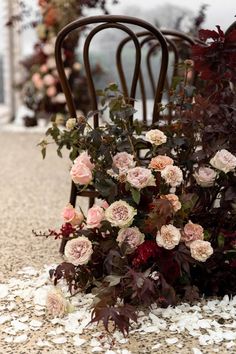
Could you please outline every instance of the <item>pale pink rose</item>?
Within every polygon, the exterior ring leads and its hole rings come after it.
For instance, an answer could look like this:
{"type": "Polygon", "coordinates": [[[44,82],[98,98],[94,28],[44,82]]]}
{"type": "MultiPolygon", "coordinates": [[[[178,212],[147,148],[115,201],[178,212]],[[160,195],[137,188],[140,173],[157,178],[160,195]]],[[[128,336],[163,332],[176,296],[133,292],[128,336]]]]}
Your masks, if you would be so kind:
{"type": "Polygon", "coordinates": [[[163,155],[159,155],[151,159],[149,166],[149,168],[150,168],[156,171],[162,171],[165,167],[169,165],[173,165],[174,161],[170,157],[163,155]]]}
{"type": "Polygon", "coordinates": [[[48,97],[52,97],[56,95],[57,91],[55,86],[49,86],[47,90],[46,89],[46,93],[48,97]]]}
{"type": "Polygon", "coordinates": [[[127,171],[129,169],[135,166],[134,156],[126,152],[119,152],[121,153],[117,153],[113,158],[113,167],[117,168],[121,174],[123,171],[123,173],[127,171]]]}
{"type": "Polygon", "coordinates": [[[191,241],[190,248],[191,256],[196,260],[201,262],[205,262],[213,253],[213,249],[210,243],[211,242],[200,240],[196,240],[192,242],[191,241]]]}
{"type": "Polygon", "coordinates": [[[45,43],[43,47],[43,51],[45,55],[49,56],[54,54],[54,45],[51,43],[45,43]]]}
{"type": "Polygon", "coordinates": [[[80,225],[83,221],[84,217],[82,213],[77,211],[70,203],[64,208],[62,215],[64,222],[69,223],[73,226],[80,225]]]}
{"type": "Polygon", "coordinates": [[[96,203],[96,204],[100,206],[101,208],[106,209],[110,206],[109,205],[107,201],[103,199],[98,199],[96,203]]]}
{"type": "Polygon", "coordinates": [[[190,59],[186,59],[184,62],[185,65],[193,67],[191,66],[194,66],[194,61],[190,59]]]}
{"type": "Polygon", "coordinates": [[[68,304],[66,300],[61,291],[57,289],[52,289],[54,290],[49,291],[47,295],[46,303],[46,307],[49,314],[53,315],[55,317],[60,317],[66,314],[68,309],[68,304]]]}
{"type": "Polygon", "coordinates": [[[167,139],[167,136],[161,131],[157,129],[155,129],[148,131],[146,134],[146,139],[154,145],[158,146],[164,143],[166,143],[167,139]]]}
{"type": "Polygon", "coordinates": [[[72,179],[75,184],[85,185],[89,184],[92,180],[93,176],[91,171],[85,164],[80,162],[76,162],[72,167],[70,173],[72,179]]]}
{"type": "Polygon", "coordinates": [[[55,102],[61,104],[67,103],[66,102],[66,101],[64,93],[59,93],[54,97],[53,102],[55,102]]]}
{"type": "Polygon", "coordinates": [[[106,220],[110,222],[112,226],[119,227],[121,228],[130,226],[132,224],[134,217],[137,213],[137,211],[125,201],[120,200],[111,204],[105,211],[105,216],[106,220]]]}
{"type": "Polygon", "coordinates": [[[104,210],[103,208],[97,205],[95,205],[89,209],[87,215],[87,227],[90,228],[99,228],[101,225],[101,221],[104,220],[105,215],[104,210]]]}
{"type": "Polygon", "coordinates": [[[40,66],[40,71],[43,73],[47,73],[48,72],[48,68],[46,64],[44,64],[40,66]]]}
{"type": "Polygon", "coordinates": [[[135,167],[133,168],[128,170],[127,175],[127,182],[129,182],[131,186],[136,187],[134,188],[141,189],[150,186],[155,186],[156,184],[155,179],[151,171],[151,170],[148,169],[143,167],[135,167]]]}
{"type": "Polygon", "coordinates": [[[75,265],[76,266],[80,265],[87,264],[90,259],[93,252],[92,245],[91,241],[86,237],[84,236],[79,236],[78,238],[74,239],[68,241],[65,247],[65,256],[67,259],[67,261],[75,265]]]}
{"type": "Polygon", "coordinates": [[[36,73],[32,75],[32,81],[34,85],[37,88],[35,89],[41,90],[44,86],[43,81],[39,73],[36,73]]]}
{"type": "Polygon", "coordinates": [[[210,161],[210,164],[215,168],[226,173],[227,173],[234,170],[236,167],[236,157],[228,151],[225,149],[221,149],[223,150],[218,151],[215,155],[210,161]]]}
{"type": "Polygon", "coordinates": [[[177,195],[173,194],[168,194],[166,195],[161,195],[160,198],[163,199],[167,199],[171,204],[173,208],[174,212],[176,212],[181,209],[181,204],[177,195]]]}
{"type": "Polygon", "coordinates": [[[170,250],[174,248],[175,246],[179,244],[181,238],[181,234],[178,228],[170,224],[168,225],[164,225],[162,226],[160,231],[157,232],[156,241],[158,246],[170,250]]]}
{"type": "Polygon", "coordinates": [[[168,184],[172,187],[176,187],[180,185],[182,183],[183,179],[183,174],[180,168],[176,166],[168,165],[168,166],[164,168],[161,172],[161,176],[165,181],[168,184]]]}
{"type": "Polygon", "coordinates": [[[181,240],[185,242],[186,246],[188,246],[189,247],[191,243],[192,242],[196,240],[203,240],[204,236],[204,230],[201,225],[192,223],[190,220],[184,227],[181,240]]]}
{"type": "Polygon", "coordinates": [[[121,246],[124,241],[130,246],[130,253],[132,253],[138,246],[144,242],[145,236],[144,234],[140,232],[140,230],[136,227],[130,227],[128,228],[124,228],[119,231],[116,241],[118,242],[119,246],[121,246]]]}
{"type": "Polygon", "coordinates": [[[85,151],[81,153],[74,161],[75,164],[80,163],[82,163],[86,165],[91,171],[93,170],[95,166],[91,161],[91,157],[89,156],[87,151],[85,151]]]}
{"type": "Polygon", "coordinates": [[[43,81],[46,86],[51,86],[55,84],[55,78],[50,74],[48,74],[43,77],[43,81]]]}
{"type": "Polygon", "coordinates": [[[198,185],[199,185],[202,187],[210,187],[214,185],[217,174],[213,169],[206,167],[200,167],[193,175],[198,185]]]}

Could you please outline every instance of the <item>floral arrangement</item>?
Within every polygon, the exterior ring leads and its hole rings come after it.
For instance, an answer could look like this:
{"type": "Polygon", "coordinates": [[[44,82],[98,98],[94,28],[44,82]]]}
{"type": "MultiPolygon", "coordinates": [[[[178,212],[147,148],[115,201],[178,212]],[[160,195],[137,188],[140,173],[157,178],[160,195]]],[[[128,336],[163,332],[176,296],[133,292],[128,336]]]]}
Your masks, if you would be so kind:
{"type": "MultiPolygon", "coordinates": [[[[110,84],[105,90],[99,91],[102,107],[100,115],[109,110],[110,120],[94,130],[88,121],[97,112],[67,120],[66,129],[60,130],[55,121],[45,134],[52,137],[58,146],[59,156],[64,145],[69,149],[72,162],[70,177],[79,190],[94,189],[99,193],[99,197],[85,215],[79,206],[66,205],[62,213],[64,223],[60,231],[51,230],[43,235],[66,240],[64,262],[49,273],[58,289],[61,279],[65,280],[72,295],[78,291],[93,292],[95,296],[91,322],[102,321],[107,331],[111,330],[111,322],[125,334],[136,317],[137,305],[149,305],[154,302],[163,307],[176,304],[180,300],[194,301],[202,295],[215,295],[236,294],[235,280],[236,252],[236,188],[236,167],[235,134],[232,128],[235,124],[235,64],[227,65],[225,58],[231,60],[229,56],[220,55],[220,65],[226,65],[230,75],[222,76],[217,66],[203,60],[205,54],[214,48],[222,53],[224,35],[219,32],[220,37],[210,34],[214,41],[221,43],[218,47],[212,42],[208,43],[209,32],[200,32],[205,35],[206,46],[196,45],[193,49],[195,62],[188,60],[184,63],[185,77],[174,87],[170,103],[161,109],[163,113],[170,105],[175,114],[172,120],[162,118],[160,122],[146,130],[139,121],[133,119],[134,107],[128,104],[116,84],[110,84]],[[197,86],[193,88],[188,81],[189,72],[198,67],[201,60],[201,74],[197,86]],[[214,74],[204,82],[204,69],[209,72],[209,68],[214,74]]],[[[67,307],[62,294],[56,290],[48,308],[54,314],[62,314],[67,307]]],[[[44,157],[49,141],[45,139],[40,143],[44,157]]],[[[213,62],[215,57],[210,56],[213,62]]]]}

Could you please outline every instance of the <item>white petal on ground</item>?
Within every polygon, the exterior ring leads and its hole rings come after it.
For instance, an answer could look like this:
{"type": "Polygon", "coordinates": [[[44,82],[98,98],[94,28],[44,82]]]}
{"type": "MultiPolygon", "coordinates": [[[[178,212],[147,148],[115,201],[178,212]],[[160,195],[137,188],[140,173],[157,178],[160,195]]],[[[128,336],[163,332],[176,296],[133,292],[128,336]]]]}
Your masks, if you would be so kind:
{"type": "Polygon", "coordinates": [[[52,342],[56,344],[63,344],[67,342],[67,338],[63,336],[59,337],[58,337],[51,339],[52,342]]]}
{"type": "Polygon", "coordinates": [[[0,284],[0,299],[4,299],[3,298],[7,297],[8,293],[8,286],[5,284],[0,284]]]}
{"type": "Polygon", "coordinates": [[[86,344],[86,340],[82,338],[78,335],[75,335],[73,338],[73,342],[76,347],[82,346],[85,342],[86,344]]]}
{"type": "Polygon", "coordinates": [[[195,354],[203,354],[202,351],[197,348],[192,348],[192,353],[195,354]]]}
{"type": "Polygon", "coordinates": [[[23,343],[27,341],[28,339],[28,338],[27,334],[23,334],[19,336],[16,336],[13,340],[14,343],[23,343]]]}
{"type": "Polygon", "coordinates": [[[178,338],[177,337],[174,337],[170,338],[166,338],[165,340],[168,345],[172,345],[178,342],[178,338]]]}

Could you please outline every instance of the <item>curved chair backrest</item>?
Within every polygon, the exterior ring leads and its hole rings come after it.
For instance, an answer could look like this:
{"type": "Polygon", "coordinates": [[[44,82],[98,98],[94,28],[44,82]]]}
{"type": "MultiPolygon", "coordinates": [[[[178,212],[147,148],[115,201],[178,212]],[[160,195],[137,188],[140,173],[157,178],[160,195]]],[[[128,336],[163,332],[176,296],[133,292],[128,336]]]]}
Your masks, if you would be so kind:
{"type": "MultiPolygon", "coordinates": [[[[97,33],[108,28],[112,28],[121,30],[127,34],[134,44],[135,48],[135,62],[131,85],[130,92],[128,92],[126,85],[125,95],[131,99],[135,99],[136,93],[136,89],[140,71],[141,57],[141,46],[135,32],[128,26],[138,26],[148,32],[152,39],[157,41],[161,49],[162,57],[161,62],[160,73],[158,77],[154,98],[153,113],[153,124],[158,119],[159,113],[159,104],[161,100],[167,72],[168,64],[168,47],[165,38],[157,28],[144,20],[133,17],[113,15],[102,15],[83,18],[73,22],[64,27],[58,34],[55,47],[55,55],[57,68],[62,88],[65,95],[68,107],[69,113],[71,117],[76,117],[76,111],[75,104],[68,80],[66,76],[63,64],[62,51],[63,40],[73,31],[78,29],[82,29],[86,26],[94,24],[98,25],[90,31],[85,40],[83,51],[83,57],[85,72],[87,79],[89,92],[91,100],[91,106],[92,110],[96,111],[98,107],[96,92],[92,74],[90,59],[90,45],[92,40],[97,33]]],[[[94,127],[99,126],[98,114],[94,114],[94,127]]]]}

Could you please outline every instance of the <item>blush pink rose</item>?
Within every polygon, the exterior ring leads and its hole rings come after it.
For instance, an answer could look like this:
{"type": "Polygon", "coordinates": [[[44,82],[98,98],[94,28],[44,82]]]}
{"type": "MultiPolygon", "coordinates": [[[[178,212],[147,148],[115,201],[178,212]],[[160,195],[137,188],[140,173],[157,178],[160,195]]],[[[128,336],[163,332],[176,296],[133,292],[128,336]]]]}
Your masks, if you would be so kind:
{"type": "Polygon", "coordinates": [[[227,150],[225,149],[221,149],[223,150],[218,151],[215,155],[210,161],[210,164],[215,168],[226,173],[235,170],[236,166],[236,157],[227,150]]]}
{"type": "Polygon", "coordinates": [[[47,295],[46,302],[46,306],[48,313],[55,317],[59,316],[60,317],[66,314],[68,309],[68,304],[66,300],[61,291],[57,289],[52,289],[54,290],[49,291],[47,295]]]}
{"type": "Polygon", "coordinates": [[[174,226],[170,224],[168,225],[164,225],[162,226],[160,231],[157,232],[156,241],[158,246],[170,250],[174,248],[175,246],[179,244],[181,238],[181,234],[179,230],[174,226]]]}
{"type": "Polygon", "coordinates": [[[210,187],[214,185],[217,174],[213,169],[206,167],[200,167],[193,175],[198,185],[199,185],[202,187],[210,187]]]}
{"type": "Polygon", "coordinates": [[[94,205],[93,207],[88,210],[87,217],[87,227],[90,228],[99,228],[101,225],[101,221],[104,220],[105,214],[104,209],[101,207],[97,205],[94,205]]]}
{"type": "Polygon", "coordinates": [[[130,249],[131,250],[127,253],[132,253],[138,246],[144,242],[145,236],[144,234],[140,232],[140,230],[136,227],[130,227],[128,228],[124,228],[119,231],[116,241],[118,242],[119,246],[121,246],[123,242],[125,242],[129,245],[130,249]]]}
{"type": "Polygon", "coordinates": [[[52,97],[56,95],[57,91],[56,87],[54,86],[49,86],[47,90],[46,89],[46,93],[48,97],[52,97]]]}
{"type": "Polygon", "coordinates": [[[46,64],[44,64],[40,66],[40,70],[43,74],[44,73],[48,72],[48,68],[46,64]]]}
{"type": "Polygon", "coordinates": [[[79,225],[83,222],[84,218],[83,214],[80,212],[76,211],[76,209],[69,203],[64,209],[62,215],[64,222],[69,223],[73,226],[79,225]]]}
{"type": "Polygon", "coordinates": [[[34,85],[37,88],[35,89],[41,90],[44,86],[43,81],[39,73],[36,73],[32,75],[32,81],[34,85]]]}
{"type": "Polygon", "coordinates": [[[111,204],[105,211],[105,216],[106,220],[110,222],[112,226],[123,228],[131,225],[136,214],[137,214],[137,210],[135,209],[126,202],[124,201],[120,200],[111,204]]]}
{"type": "Polygon", "coordinates": [[[152,174],[151,170],[148,169],[143,167],[135,167],[133,168],[128,170],[127,175],[127,182],[129,182],[131,186],[135,188],[140,189],[150,186],[155,186],[156,184],[154,176],[152,174]]]}
{"type": "Polygon", "coordinates": [[[126,152],[119,152],[121,153],[117,153],[113,158],[113,167],[117,168],[121,174],[123,171],[123,173],[127,171],[129,169],[135,166],[134,156],[126,152]]]}
{"type": "Polygon", "coordinates": [[[180,185],[182,183],[183,179],[183,174],[180,168],[176,166],[168,165],[161,171],[161,176],[165,181],[168,184],[172,187],[176,187],[180,185]]]}
{"type": "Polygon", "coordinates": [[[211,242],[200,240],[194,240],[190,245],[190,250],[192,258],[193,258],[198,261],[203,262],[205,262],[213,253],[213,249],[210,243],[211,242]]]}
{"type": "Polygon", "coordinates": [[[80,236],[80,237],[68,241],[65,247],[65,256],[67,259],[67,261],[75,265],[76,266],[80,265],[87,264],[90,259],[93,252],[92,245],[91,241],[86,237],[84,236],[80,236]]]}
{"type": "Polygon", "coordinates": [[[77,163],[74,163],[71,169],[70,174],[72,179],[75,184],[85,185],[89,184],[92,180],[93,177],[90,168],[88,168],[85,164],[80,162],[75,162],[77,163]]]}
{"type": "Polygon", "coordinates": [[[75,164],[80,163],[82,163],[87,166],[87,169],[88,167],[91,171],[93,170],[95,166],[91,161],[91,157],[89,156],[87,151],[85,151],[81,153],[74,161],[75,164]]]}
{"type": "Polygon", "coordinates": [[[184,227],[181,240],[185,242],[186,246],[189,247],[191,243],[192,242],[196,240],[203,240],[204,236],[204,231],[201,225],[192,223],[190,220],[184,227]]]}
{"type": "Polygon", "coordinates": [[[55,79],[51,74],[47,74],[43,77],[43,81],[46,86],[50,86],[55,84],[55,79]]]}
{"type": "Polygon", "coordinates": [[[149,166],[149,168],[150,168],[156,171],[162,171],[165,167],[169,165],[173,165],[174,161],[170,157],[163,155],[159,155],[151,159],[149,166]]]}

